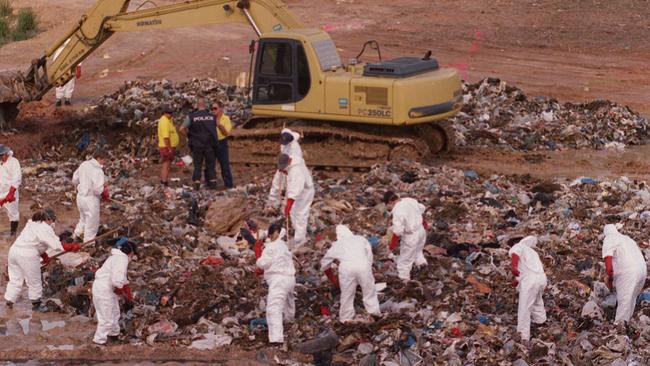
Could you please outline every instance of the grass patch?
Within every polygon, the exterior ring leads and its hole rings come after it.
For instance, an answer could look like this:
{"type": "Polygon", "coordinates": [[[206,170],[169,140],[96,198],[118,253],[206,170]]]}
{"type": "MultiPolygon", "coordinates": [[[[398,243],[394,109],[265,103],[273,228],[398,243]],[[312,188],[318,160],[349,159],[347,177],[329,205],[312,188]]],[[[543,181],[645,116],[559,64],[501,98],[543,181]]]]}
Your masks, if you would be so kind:
{"type": "Polygon", "coordinates": [[[9,0],[0,0],[0,17],[2,17],[2,18],[11,16],[13,13],[13,8],[9,0]]]}
{"type": "Polygon", "coordinates": [[[0,18],[0,40],[7,38],[9,36],[11,32],[10,28],[9,23],[6,19],[2,18],[0,18]]]}
{"type": "Polygon", "coordinates": [[[17,15],[13,15],[13,8],[11,5],[10,0],[0,0],[0,46],[13,41],[19,41],[26,40],[35,36],[38,32],[38,19],[36,14],[32,8],[24,8],[19,10],[17,15]]]}
{"type": "Polygon", "coordinates": [[[25,33],[36,32],[38,23],[36,13],[30,8],[25,8],[20,10],[18,14],[17,23],[15,31],[17,33],[25,33]]]}

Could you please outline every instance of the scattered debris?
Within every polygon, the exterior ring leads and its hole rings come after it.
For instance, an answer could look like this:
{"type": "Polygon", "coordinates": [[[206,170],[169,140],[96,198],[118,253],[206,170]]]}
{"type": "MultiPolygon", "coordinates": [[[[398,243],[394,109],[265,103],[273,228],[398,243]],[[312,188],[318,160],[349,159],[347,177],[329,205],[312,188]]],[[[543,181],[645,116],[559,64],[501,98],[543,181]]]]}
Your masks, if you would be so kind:
{"type": "Polygon", "coordinates": [[[552,98],[527,96],[522,90],[496,78],[488,78],[475,84],[464,84],[464,106],[461,112],[451,119],[457,145],[470,147],[481,146],[497,146],[507,149],[530,151],[549,150],[581,149],[585,148],[621,150],[627,145],[640,145],[650,142],[650,125],[647,119],[628,108],[606,100],[598,100],[586,103],[561,103],[552,98]]]}
{"type": "MultiPolygon", "coordinates": [[[[612,295],[603,288],[599,236],[605,223],[623,222],[623,232],[641,241],[650,217],[650,192],[646,184],[623,177],[613,180],[585,177],[575,180],[542,181],[528,176],[482,176],[478,172],[402,161],[375,165],[370,171],[336,178],[318,172],[314,175],[317,191],[309,224],[311,244],[297,256],[296,321],[284,329],[289,345],[325,338],[333,340],[318,356],[320,360],[344,358],[349,364],[430,365],[444,359],[447,364],[576,364],[613,362],[618,359],[643,364],[649,362],[650,318],[646,317],[648,296],[643,298],[625,336],[612,323],[612,295]],[[373,243],[375,282],[384,284],[379,295],[383,316],[378,319],[356,319],[354,325],[337,323],[339,293],[331,288],[318,268],[319,261],[335,237],[333,228],[341,222],[373,243]],[[528,234],[536,234],[549,282],[544,298],[549,318],[545,325],[533,327],[530,345],[520,343],[516,334],[517,290],[510,286],[507,251],[512,244],[528,234]],[[393,255],[389,249],[389,213],[380,198],[386,189],[399,189],[402,196],[412,196],[427,206],[426,221],[430,223],[425,251],[429,266],[413,270],[413,280],[405,284],[397,279],[393,255]]],[[[113,201],[103,213],[107,227],[127,226],[125,234],[140,244],[139,258],[129,266],[129,276],[135,296],[135,307],[123,310],[123,339],[150,343],[169,342],[176,346],[210,350],[228,345],[257,350],[266,348],[265,291],[261,277],[256,274],[250,241],[249,222],[258,223],[254,233],[263,232],[276,218],[262,215],[273,168],[257,172],[253,182],[228,191],[195,191],[188,181],[175,181],[169,189],[156,185],[156,177],[149,176],[156,150],[152,126],[160,103],[171,100],[181,112],[193,106],[189,91],[210,91],[239,108],[242,99],[232,98],[232,89],[213,80],[195,80],[177,85],[168,82],[128,83],[116,94],[103,98],[99,108],[119,116],[122,130],[115,137],[98,125],[86,135],[82,126],[61,139],[53,139],[41,157],[25,161],[23,190],[39,203],[74,210],[74,188],[69,179],[91,145],[106,145],[113,156],[106,165],[113,201]]],[[[465,113],[454,119],[454,127],[465,145],[509,146],[514,149],[602,148],[612,141],[628,145],[646,142],[646,121],[627,109],[607,102],[565,106],[544,98],[528,99],[521,91],[494,80],[467,86],[465,113]],[[568,133],[567,128],[579,129],[580,133],[568,133]]],[[[95,270],[109,254],[109,239],[88,247],[87,253],[48,266],[44,274],[47,303],[52,310],[92,316],[89,292],[95,270]]],[[[18,321],[23,333],[29,333],[29,319],[18,321]]]]}

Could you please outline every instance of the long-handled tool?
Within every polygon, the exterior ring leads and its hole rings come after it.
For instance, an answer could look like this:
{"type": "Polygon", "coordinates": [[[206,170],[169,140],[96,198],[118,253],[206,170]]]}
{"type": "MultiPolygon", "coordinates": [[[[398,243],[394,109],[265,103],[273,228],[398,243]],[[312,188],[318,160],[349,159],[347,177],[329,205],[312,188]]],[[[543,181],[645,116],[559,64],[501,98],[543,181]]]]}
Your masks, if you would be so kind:
{"type": "MultiPolygon", "coordinates": [[[[100,239],[102,239],[121,230],[124,227],[117,227],[103,234],[85,242],[81,244],[81,248],[82,248],[90,244],[95,242],[100,239]]],[[[57,253],[57,254],[50,257],[50,261],[67,253],[69,252],[63,251],[65,252],[57,253]]]]}
{"type": "Polygon", "coordinates": [[[110,198],[109,201],[110,202],[118,204],[124,206],[126,205],[126,203],[122,201],[118,200],[114,198],[110,198]]]}
{"type": "MultiPolygon", "coordinates": [[[[290,226],[289,225],[291,215],[290,211],[286,216],[285,224],[286,226],[286,231],[287,243],[289,239],[289,230],[290,226]]],[[[285,173],[285,187],[284,185],[285,191],[285,206],[288,202],[288,171],[286,175],[285,173]]]]}

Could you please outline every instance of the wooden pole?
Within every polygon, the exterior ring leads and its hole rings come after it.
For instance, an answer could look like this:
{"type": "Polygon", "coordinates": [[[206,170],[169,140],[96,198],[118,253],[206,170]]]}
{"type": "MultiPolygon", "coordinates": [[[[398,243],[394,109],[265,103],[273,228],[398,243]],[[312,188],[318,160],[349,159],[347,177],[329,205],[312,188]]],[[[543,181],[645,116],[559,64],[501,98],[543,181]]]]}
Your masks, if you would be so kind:
{"type": "MultiPolygon", "coordinates": [[[[81,244],[81,248],[82,248],[98,240],[113,234],[123,228],[121,227],[117,227],[99,236],[85,242],[81,244]]],[[[69,252],[65,251],[64,252],[58,253],[50,258],[50,260],[52,260],[65,254],[69,252]]]]}

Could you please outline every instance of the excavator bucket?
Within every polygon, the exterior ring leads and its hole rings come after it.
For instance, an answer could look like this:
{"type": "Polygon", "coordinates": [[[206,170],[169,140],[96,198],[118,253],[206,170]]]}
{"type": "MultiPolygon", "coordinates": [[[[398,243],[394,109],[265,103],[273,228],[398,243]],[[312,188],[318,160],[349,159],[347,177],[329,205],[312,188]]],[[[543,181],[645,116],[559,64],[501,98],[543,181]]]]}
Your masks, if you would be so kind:
{"type": "Polygon", "coordinates": [[[98,0],[96,4],[88,11],[74,27],[57,42],[50,47],[42,57],[32,61],[32,65],[23,73],[10,71],[0,71],[0,130],[6,128],[14,122],[19,112],[17,106],[22,101],[28,102],[41,99],[50,88],[59,85],[63,85],[74,76],[74,69],[78,63],[106,40],[110,34],[102,36],[106,19],[118,14],[125,12],[128,8],[130,0],[98,0]],[[52,56],[57,50],[61,53],[58,58],[52,56]]]}
{"type": "Polygon", "coordinates": [[[5,129],[13,123],[18,114],[18,105],[22,99],[21,94],[15,89],[16,82],[21,77],[19,72],[4,71],[0,73],[0,130],[5,129]]]}
{"type": "Polygon", "coordinates": [[[18,103],[0,103],[0,131],[7,128],[12,125],[16,118],[19,112],[18,107],[18,103]]]}

